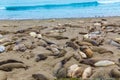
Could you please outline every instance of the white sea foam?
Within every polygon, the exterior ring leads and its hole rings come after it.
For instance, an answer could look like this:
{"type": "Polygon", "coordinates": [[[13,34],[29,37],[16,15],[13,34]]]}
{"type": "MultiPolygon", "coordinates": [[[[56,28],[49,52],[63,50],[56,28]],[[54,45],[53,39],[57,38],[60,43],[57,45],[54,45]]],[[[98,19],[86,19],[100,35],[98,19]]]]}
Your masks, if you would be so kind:
{"type": "Polygon", "coordinates": [[[0,10],[5,10],[7,8],[5,7],[0,7],[0,10]]]}
{"type": "Polygon", "coordinates": [[[105,4],[112,3],[116,3],[120,2],[120,0],[98,0],[98,3],[105,4]]]}

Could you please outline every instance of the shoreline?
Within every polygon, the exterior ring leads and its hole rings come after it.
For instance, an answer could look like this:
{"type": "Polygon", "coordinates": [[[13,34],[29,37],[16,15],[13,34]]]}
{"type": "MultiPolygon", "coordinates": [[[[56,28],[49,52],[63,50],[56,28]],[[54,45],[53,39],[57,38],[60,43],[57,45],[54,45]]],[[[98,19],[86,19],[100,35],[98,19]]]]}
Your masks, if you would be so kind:
{"type": "Polygon", "coordinates": [[[58,20],[63,19],[92,19],[105,18],[119,18],[120,16],[102,16],[104,17],[100,16],[102,17],[80,17],[76,18],[78,17],[73,18],[75,17],[69,18],[47,18],[43,19],[45,18],[41,19],[0,19],[0,21],[11,21],[9,20],[14,21],[16,20],[19,21],[32,20],[49,20],[54,19],[58,20]]]}

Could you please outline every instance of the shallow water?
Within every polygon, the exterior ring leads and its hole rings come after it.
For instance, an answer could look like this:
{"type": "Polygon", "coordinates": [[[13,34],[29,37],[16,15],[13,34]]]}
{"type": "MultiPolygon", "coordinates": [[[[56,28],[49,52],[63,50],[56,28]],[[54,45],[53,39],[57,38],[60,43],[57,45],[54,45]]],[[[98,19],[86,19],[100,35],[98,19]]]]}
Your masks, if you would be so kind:
{"type": "Polygon", "coordinates": [[[112,16],[120,16],[120,0],[98,0],[100,1],[94,0],[0,0],[0,19],[38,19],[55,18],[71,18],[88,17],[95,17],[112,16]]]}

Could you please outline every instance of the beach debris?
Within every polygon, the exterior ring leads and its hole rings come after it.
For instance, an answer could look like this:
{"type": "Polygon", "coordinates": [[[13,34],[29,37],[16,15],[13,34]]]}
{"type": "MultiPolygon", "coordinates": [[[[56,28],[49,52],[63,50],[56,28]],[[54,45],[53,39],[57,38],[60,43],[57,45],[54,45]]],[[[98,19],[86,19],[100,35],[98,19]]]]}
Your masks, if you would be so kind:
{"type": "Polygon", "coordinates": [[[36,62],[40,62],[39,61],[47,59],[47,56],[44,54],[38,54],[35,59],[36,62]]]}
{"type": "Polygon", "coordinates": [[[36,80],[49,80],[45,75],[41,74],[32,74],[32,77],[36,80]]]}
{"type": "Polygon", "coordinates": [[[30,32],[29,35],[35,38],[36,36],[37,38],[37,33],[35,32],[30,32]]]}
{"type": "Polygon", "coordinates": [[[9,64],[5,64],[0,66],[0,70],[7,71],[11,71],[16,68],[22,68],[27,69],[27,66],[25,64],[21,63],[7,63],[9,64]]]}
{"type": "Polygon", "coordinates": [[[82,58],[87,58],[87,56],[84,52],[80,51],[78,53],[80,54],[82,58]]]}
{"type": "Polygon", "coordinates": [[[87,56],[89,58],[91,58],[92,57],[94,52],[89,48],[84,46],[83,46],[79,48],[81,49],[80,50],[84,52],[87,56]]]}
{"type": "Polygon", "coordinates": [[[14,46],[13,49],[15,51],[19,51],[23,52],[27,49],[25,45],[26,44],[18,44],[14,46]]]}
{"type": "Polygon", "coordinates": [[[82,79],[84,80],[89,78],[92,74],[92,67],[87,67],[84,71],[82,75],[82,79]]]}
{"type": "Polygon", "coordinates": [[[102,67],[114,65],[115,63],[115,62],[107,60],[101,60],[97,62],[93,65],[97,67],[102,67]]]}
{"type": "Polygon", "coordinates": [[[112,69],[110,73],[112,77],[116,78],[120,78],[120,69],[119,69],[113,68],[115,69],[112,69]]]}
{"type": "Polygon", "coordinates": [[[0,80],[7,80],[7,75],[4,71],[0,71],[0,80]]]}
{"type": "Polygon", "coordinates": [[[4,52],[5,50],[5,46],[1,45],[0,46],[0,53],[4,52]]]}

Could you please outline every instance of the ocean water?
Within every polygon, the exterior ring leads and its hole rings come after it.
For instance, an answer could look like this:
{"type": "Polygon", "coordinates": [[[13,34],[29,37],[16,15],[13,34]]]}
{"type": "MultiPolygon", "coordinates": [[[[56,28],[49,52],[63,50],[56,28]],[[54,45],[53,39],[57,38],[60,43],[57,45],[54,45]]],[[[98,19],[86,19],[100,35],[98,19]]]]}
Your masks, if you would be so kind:
{"type": "Polygon", "coordinates": [[[120,0],[0,0],[0,19],[40,19],[57,18],[72,18],[89,17],[96,17],[113,16],[120,16],[120,0]]]}

